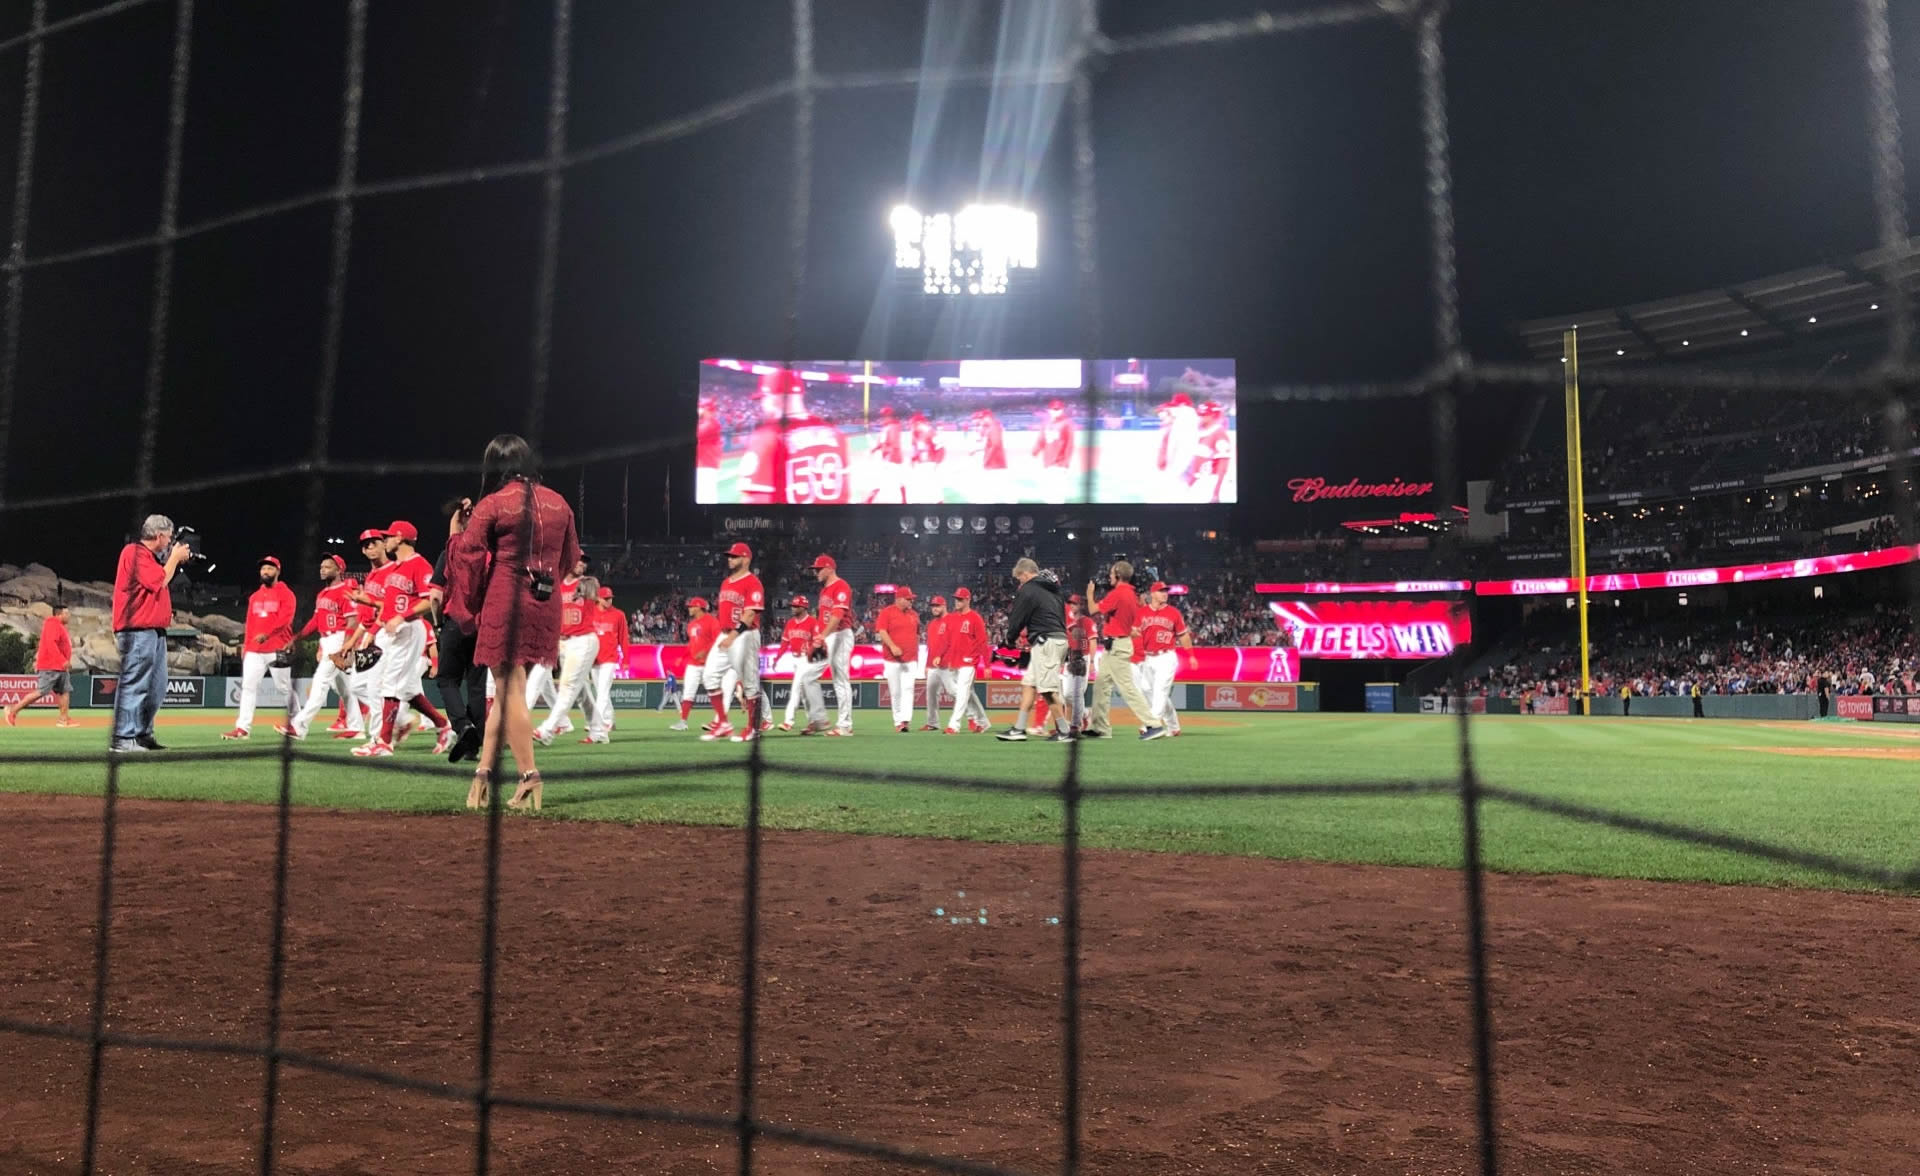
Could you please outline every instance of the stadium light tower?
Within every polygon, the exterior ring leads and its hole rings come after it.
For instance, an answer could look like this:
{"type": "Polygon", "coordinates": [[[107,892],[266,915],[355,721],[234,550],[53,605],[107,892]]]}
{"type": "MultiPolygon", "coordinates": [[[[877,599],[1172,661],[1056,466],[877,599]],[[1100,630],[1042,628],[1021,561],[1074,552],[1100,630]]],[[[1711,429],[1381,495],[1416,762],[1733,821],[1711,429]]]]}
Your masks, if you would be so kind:
{"type": "Polygon", "coordinates": [[[924,293],[932,295],[1005,295],[1013,271],[1038,269],[1038,226],[1036,213],[1008,205],[973,203],[954,213],[925,214],[904,203],[894,208],[888,219],[894,235],[894,263],[897,270],[919,270],[924,293]]]}

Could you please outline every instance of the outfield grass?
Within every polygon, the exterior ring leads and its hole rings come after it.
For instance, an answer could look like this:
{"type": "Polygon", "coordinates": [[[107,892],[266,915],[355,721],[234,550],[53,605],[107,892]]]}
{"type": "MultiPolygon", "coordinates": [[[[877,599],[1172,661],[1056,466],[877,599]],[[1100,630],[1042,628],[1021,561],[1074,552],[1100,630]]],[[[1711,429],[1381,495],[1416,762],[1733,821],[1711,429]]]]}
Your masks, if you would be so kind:
{"type": "MultiPolygon", "coordinates": [[[[1920,857],[1920,730],[1853,724],[1614,719],[1489,718],[1473,722],[1473,754],[1483,782],[1867,862],[1906,865],[1920,857]],[[1781,753],[1781,749],[1867,749],[1879,759],[1781,753]]],[[[782,765],[1004,779],[1057,780],[1067,749],[1045,744],[1005,745],[984,736],[896,735],[868,712],[852,741],[775,736],[766,742],[765,821],[771,827],[1017,842],[1057,841],[1061,810],[1054,799],[794,774],[782,765]]],[[[1411,865],[1457,865],[1460,853],[1458,800],[1439,795],[1370,797],[1097,797],[1085,802],[1082,833],[1088,846],[1411,865]]],[[[1130,739],[1081,745],[1085,780],[1122,786],[1284,782],[1426,781],[1453,778],[1458,768],[1458,727],[1447,719],[1406,716],[1193,716],[1183,738],[1142,746],[1130,739]]],[[[568,782],[570,770],[616,766],[648,768],[744,763],[746,749],[667,732],[662,714],[626,711],[610,747],[580,747],[567,740],[542,753],[548,818],[696,824],[737,824],[743,816],[744,773],[706,772],[568,782]]],[[[1768,884],[1847,885],[1830,876],[1488,803],[1483,823],[1487,861],[1501,870],[1768,884]]],[[[329,762],[296,765],[294,797],[298,804],[411,811],[458,811],[464,799],[466,774],[427,754],[424,738],[408,744],[384,772],[348,757],[349,744],[315,738],[302,746],[329,762]]],[[[124,796],[273,803],[280,787],[277,763],[248,760],[168,763],[165,755],[130,759],[119,776],[124,796]]],[[[106,773],[98,763],[0,764],[0,791],[100,794],[106,773]]],[[[82,730],[53,730],[34,715],[0,734],[0,753],[83,754],[104,743],[103,718],[82,730]]],[[[244,755],[248,746],[219,744],[220,714],[163,717],[162,738],[173,747],[244,755]]],[[[277,737],[256,735],[254,754],[278,748],[277,737]]]]}

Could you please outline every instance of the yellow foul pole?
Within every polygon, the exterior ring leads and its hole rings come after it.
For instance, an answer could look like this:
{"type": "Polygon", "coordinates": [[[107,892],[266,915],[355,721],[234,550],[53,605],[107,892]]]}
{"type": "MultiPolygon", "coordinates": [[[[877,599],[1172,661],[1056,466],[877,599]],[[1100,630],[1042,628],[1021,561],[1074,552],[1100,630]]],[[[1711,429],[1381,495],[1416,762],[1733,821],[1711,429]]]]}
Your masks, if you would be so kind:
{"type": "Polygon", "coordinates": [[[1563,332],[1563,351],[1571,576],[1576,587],[1578,606],[1580,679],[1579,692],[1579,714],[1590,714],[1590,654],[1588,612],[1589,606],[1584,514],[1583,462],[1581,444],[1578,369],[1577,328],[1563,332]]]}

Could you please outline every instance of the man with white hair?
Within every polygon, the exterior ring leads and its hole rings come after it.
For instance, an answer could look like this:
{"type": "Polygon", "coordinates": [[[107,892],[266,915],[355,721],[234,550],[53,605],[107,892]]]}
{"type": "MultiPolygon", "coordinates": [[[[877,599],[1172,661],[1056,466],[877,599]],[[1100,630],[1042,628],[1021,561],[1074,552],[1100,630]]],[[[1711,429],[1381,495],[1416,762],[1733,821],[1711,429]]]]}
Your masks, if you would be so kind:
{"type": "Polygon", "coordinates": [[[167,689],[166,636],[172,617],[169,582],[192,552],[186,543],[173,543],[174,523],[164,515],[150,514],[143,522],[139,539],[125,545],[118,559],[112,598],[112,623],[121,665],[115,697],[111,750],[119,754],[163,749],[154,736],[154,721],[167,689]]]}

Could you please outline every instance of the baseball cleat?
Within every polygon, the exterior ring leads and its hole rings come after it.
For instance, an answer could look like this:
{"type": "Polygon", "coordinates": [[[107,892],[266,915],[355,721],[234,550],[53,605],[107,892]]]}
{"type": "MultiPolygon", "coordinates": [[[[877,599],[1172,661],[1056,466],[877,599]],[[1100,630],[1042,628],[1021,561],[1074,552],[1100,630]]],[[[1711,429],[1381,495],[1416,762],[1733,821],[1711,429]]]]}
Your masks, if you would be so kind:
{"type": "Polygon", "coordinates": [[[793,730],[795,724],[791,721],[785,721],[780,724],[778,729],[783,732],[789,732],[793,730]]]}
{"type": "Polygon", "coordinates": [[[853,730],[849,727],[839,727],[837,726],[824,732],[825,735],[836,737],[853,737],[853,730]]]}
{"type": "Polygon", "coordinates": [[[542,746],[551,746],[557,732],[547,730],[543,728],[536,728],[532,735],[533,739],[542,746]]]}
{"type": "Polygon", "coordinates": [[[221,734],[220,739],[224,741],[231,741],[246,740],[251,736],[248,730],[236,727],[221,734]]]}
{"type": "Polygon", "coordinates": [[[306,736],[287,724],[276,724],[273,731],[286,738],[296,740],[303,740],[306,736]]]}
{"type": "Polygon", "coordinates": [[[686,721],[682,720],[671,724],[668,730],[673,731],[686,731],[690,729],[689,725],[686,721]]]}
{"type": "Polygon", "coordinates": [[[391,757],[394,753],[391,745],[383,741],[375,740],[354,748],[351,754],[360,758],[378,758],[391,757]]]}
{"type": "Polygon", "coordinates": [[[333,732],[332,737],[337,740],[353,740],[362,738],[364,732],[348,729],[333,732]]]}
{"type": "Polygon", "coordinates": [[[606,744],[610,742],[609,736],[599,736],[589,735],[577,741],[581,745],[592,744],[606,744]]]}
{"type": "Polygon", "coordinates": [[[924,725],[919,729],[924,732],[938,732],[941,728],[934,724],[929,723],[924,725]]]}
{"type": "Polygon", "coordinates": [[[734,743],[745,743],[754,741],[759,738],[759,734],[753,727],[748,727],[741,733],[730,736],[730,741],[734,743]]]}
{"type": "Polygon", "coordinates": [[[434,755],[444,755],[453,748],[455,735],[451,727],[447,726],[439,729],[434,749],[434,755]]]}
{"type": "Polygon", "coordinates": [[[702,741],[726,741],[734,735],[734,729],[730,723],[724,723],[717,726],[703,733],[700,737],[702,741]]]}

